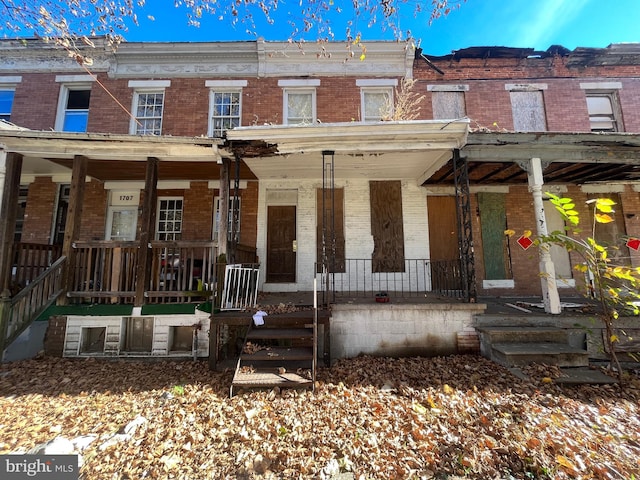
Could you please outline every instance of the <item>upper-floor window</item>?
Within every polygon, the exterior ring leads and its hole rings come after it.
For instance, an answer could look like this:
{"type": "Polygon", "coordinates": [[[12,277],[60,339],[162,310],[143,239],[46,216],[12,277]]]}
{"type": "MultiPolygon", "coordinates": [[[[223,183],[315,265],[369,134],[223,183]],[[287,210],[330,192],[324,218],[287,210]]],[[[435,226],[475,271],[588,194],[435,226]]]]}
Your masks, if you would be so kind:
{"type": "Polygon", "coordinates": [[[599,93],[592,93],[586,92],[586,98],[591,131],[596,132],[614,132],[621,131],[619,117],[617,114],[617,100],[615,92],[599,93]]]}
{"type": "Polygon", "coordinates": [[[590,130],[594,132],[613,132],[624,131],[622,120],[622,116],[618,100],[618,95],[617,91],[623,88],[621,82],[614,82],[589,82],[581,83],[580,86],[585,92],[588,114],[589,114],[590,130]]]}
{"type": "Polygon", "coordinates": [[[2,88],[0,91],[0,119],[7,121],[10,121],[14,97],[15,90],[2,88]]]}
{"type": "Polygon", "coordinates": [[[206,86],[211,88],[210,97],[209,136],[216,137],[222,137],[225,131],[237,127],[241,125],[241,107],[242,93],[241,88],[247,85],[247,81],[207,81],[206,86]]]}
{"type": "Polygon", "coordinates": [[[183,197],[162,197],[158,201],[156,239],[164,241],[176,241],[181,239],[183,218],[183,197]]]}
{"type": "Polygon", "coordinates": [[[504,87],[510,92],[513,120],[513,127],[514,131],[523,132],[539,132],[547,130],[543,91],[547,88],[547,84],[508,84],[504,87]]]}
{"type": "Polygon", "coordinates": [[[89,75],[58,75],[55,80],[61,84],[56,117],[55,130],[71,132],[86,132],[87,128],[89,113],[89,108],[92,84],[96,80],[89,75]]]}
{"type": "Polygon", "coordinates": [[[279,86],[284,87],[283,92],[283,124],[311,124],[316,122],[316,87],[320,85],[319,79],[303,79],[301,80],[279,80],[279,86]]]}
{"type": "Polygon", "coordinates": [[[89,106],[91,91],[90,87],[74,86],[63,86],[62,93],[62,99],[58,113],[58,121],[57,130],[72,132],[86,132],[89,113],[89,106]]]}
{"type": "Polygon", "coordinates": [[[468,85],[428,85],[428,91],[432,92],[431,98],[432,98],[433,119],[439,120],[444,119],[458,119],[466,116],[465,97],[465,91],[468,91],[468,85]]]}
{"type": "Polygon", "coordinates": [[[361,119],[365,122],[376,122],[393,118],[393,113],[394,99],[393,90],[398,84],[397,79],[357,79],[355,85],[361,87],[361,119]]]}
{"type": "Polygon", "coordinates": [[[161,135],[164,105],[165,88],[170,86],[170,80],[160,80],[152,81],[129,81],[129,86],[136,89],[133,96],[133,102],[132,111],[133,117],[131,121],[130,133],[140,135],[161,135]]]}

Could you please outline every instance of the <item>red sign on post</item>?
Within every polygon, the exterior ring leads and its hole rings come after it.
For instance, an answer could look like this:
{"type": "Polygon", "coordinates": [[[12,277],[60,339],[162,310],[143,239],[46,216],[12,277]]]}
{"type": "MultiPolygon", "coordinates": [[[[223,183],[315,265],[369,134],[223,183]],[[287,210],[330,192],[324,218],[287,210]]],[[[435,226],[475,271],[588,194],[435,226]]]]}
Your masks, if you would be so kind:
{"type": "Polygon", "coordinates": [[[520,236],[517,240],[517,243],[525,250],[527,250],[534,242],[527,236],[522,235],[524,236],[520,236]]]}
{"type": "Polygon", "coordinates": [[[626,246],[636,251],[638,251],[640,248],[640,239],[636,238],[631,238],[626,242],[626,246]]]}

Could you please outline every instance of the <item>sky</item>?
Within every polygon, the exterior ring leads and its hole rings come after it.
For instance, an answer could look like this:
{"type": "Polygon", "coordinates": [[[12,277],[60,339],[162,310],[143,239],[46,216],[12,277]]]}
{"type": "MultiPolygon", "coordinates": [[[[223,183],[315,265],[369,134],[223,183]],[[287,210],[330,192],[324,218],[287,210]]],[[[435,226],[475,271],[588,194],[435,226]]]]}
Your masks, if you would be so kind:
{"type": "MultiPolygon", "coordinates": [[[[472,0],[468,0],[458,9],[454,10],[447,16],[436,20],[429,26],[425,19],[418,20],[413,17],[413,2],[401,3],[399,24],[402,31],[410,30],[424,53],[431,55],[445,55],[455,50],[473,46],[498,46],[531,48],[545,50],[552,45],[561,45],[572,50],[578,47],[605,47],[613,43],[640,42],[640,0],[472,0]]],[[[256,36],[245,32],[246,27],[239,23],[235,28],[227,21],[221,21],[214,17],[204,17],[200,27],[188,26],[185,12],[173,8],[173,0],[148,0],[145,12],[138,13],[140,26],[132,25],[124,37],[129,41],[230,41],[255,40],[256,36]],[[152,15],[156,20],[150,21],[146,15],[152,15]]],[[[292,31],[285,19],[295,15],[300,0],[280,0],[274,26],[260,21],[256,33],[266,40],[280,41],[288,39],[292,31]]],[[[365,19],[359,19],[352,31],[361,33],[362,40],[394,40],[393,33],[379,29],[380,23],[369,28],[365,19]]],[[[344,14],[331,20],[336,40],[345,40],[345,24],[349,14],[344,14]]],[[[302,36],[307,41],[315,41],[318,35],[312,31],[302,36]]],[[[432,0],[421,0],[427,5],[432,0]]],[[[337,5],[343,0],[334,0],[337,5]]],[[[261,20],[259,13],[255,18],[261,20]]]]}

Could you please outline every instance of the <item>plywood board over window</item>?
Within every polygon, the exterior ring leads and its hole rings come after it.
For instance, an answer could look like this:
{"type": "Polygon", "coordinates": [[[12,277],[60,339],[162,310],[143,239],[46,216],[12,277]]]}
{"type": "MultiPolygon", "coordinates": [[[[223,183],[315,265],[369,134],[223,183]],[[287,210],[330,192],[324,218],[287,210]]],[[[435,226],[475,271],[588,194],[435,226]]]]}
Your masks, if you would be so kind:
{"type": "Polygon", "coordinates": [[[500,193],[493,193],[483,192],[478,194],[478,202],[480,213],[482,244],[485,267],[485,280],[503,280],[512,278],[510,255],[507,238],[503,232],[507,229],[506,218],[506,212],[505,195],[500,193]]]}
{"type": "Polygon", "coordinates": [[[405,272],[404,255],[404,242],[401,181],[370,181],[371,228],[374,244],[374,248],[372,256],[372,272],[405,272]]]}

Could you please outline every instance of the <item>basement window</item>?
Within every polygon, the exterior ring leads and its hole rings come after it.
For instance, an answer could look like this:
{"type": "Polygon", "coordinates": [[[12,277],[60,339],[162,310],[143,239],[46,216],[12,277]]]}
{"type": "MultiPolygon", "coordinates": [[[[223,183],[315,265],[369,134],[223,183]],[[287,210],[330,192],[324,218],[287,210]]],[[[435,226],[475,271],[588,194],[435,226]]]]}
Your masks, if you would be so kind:
{"type": "Polygon", "coordinates": [[[81,342],[80,353],[103,353],[104,349],[106,332],[106,327],[83,327],[81,333],[81,342]]]}
{"type": "Polygon", "coordinates": [[[125,321],[125,342],[124,349],[126,352],[141,353],[151,353],[153,341],[153,331],[154,317],[128,317],[125,321]]]}
{"type": "Polygon", "coordinates": [[[170,328],[170,339],[169,352],[191,352],[193,344],[193,327],[187,326],[174,326],[170,328]]]}

